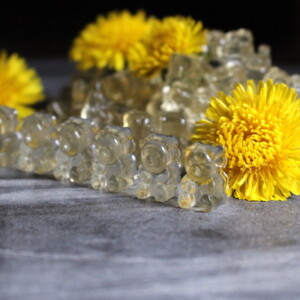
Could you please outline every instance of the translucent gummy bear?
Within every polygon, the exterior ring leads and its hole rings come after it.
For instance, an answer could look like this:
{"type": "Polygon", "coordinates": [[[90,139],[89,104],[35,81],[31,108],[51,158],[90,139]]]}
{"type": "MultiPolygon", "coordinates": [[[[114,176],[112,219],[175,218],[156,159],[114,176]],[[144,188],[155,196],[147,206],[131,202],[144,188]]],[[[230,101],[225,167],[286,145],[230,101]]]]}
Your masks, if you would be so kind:
{"type": "Polygon", "coordinates": [[[208,59],[209,61],[216,62],[220,61],[220,59],[222,55],[222,46],[225,42],[225,34],[223,31],[215,30],[209,30],[207,33],[207,38],[208,54],[207,52],[208,59]]]}
{"type": "Polygon", "coordinates": [[[103,93],[106,98],[115,103],[131,108],[135,109],[144,110],[146,105],[149,101],[152,96],[160,90],[161,86],[161,81],[159,77],[148,79],[137,77],[132,71],[124,71],[118,72],[104,78],[101,82],[103,93]]]}
{"type": "Polygon", "coordinates": [[[100,128],[101,128],[108,124],[119,125],[122,123],[122,115],[124,108],[110,100],[104,95],[103,90],[102,81],[96,78],[91,84],[87,92],[84,105],[80,113],[81,118],[91,120],[100,128]]]}
{"type": "Polygon", "coordinates": [[[72,115],[74,116],[78,116],[83,106],[90,88],[91,83],[95,80],[99,80],[105,76],[105,71],[100,69],[89,69],[91,70],[87,70],[79,72],[73,76],[70,84],[71,100],[71,107],[72,115]]]}
{"type": "MultiPolygon", "coordinates": [[[[124,127],[128,127],[130,128],[132,132],[132,136],[134,140],[136,145],[138,145],[139,141],[143,139],[151,133],[154,132],[154,123],[152,117],[145,112],[139,110],[133,109],[124,114],[123,119],[123,125],[124,127]]],[[[139,164],[140,158],[140,149],[141,148],[137,147],[135,149],[135,153],[137,161],[138,165],[139,164]]]]}
{"type": "Polygon", "coordinates": [[[29,148],[35,149],[41,147],[44,143],[48,141],[52,138],[56,137],[56,120],[55,116],[48,114],[39,113],[35,113],[25,118],[19,131],[22,133],[24,142],[29,148]]]}
{"type": "Polygon", "coordinates": [[[224,180],[225,176],[222,170],[226,165],[226,161],[223,148],[219,146],[215,147],[208,145],[204,145],[200,143],[196,143],[187,148],[185,155],[185,160],[186,174],[181,181],[181,190],[178,197],[178,203],[180,207],[203,212],[209,212],[224,202],[228,198],[224,192],[225,184],[224,180]]]}
{"type": "Polygon", "coordinates": [[[168,135],[172,135],[178,138],[186,138],[187,132],[187,127],[186,120],[184,117],[183,113],[179,112],[165,112],[163,111],[159,113],[158,118],[156,125],[157,132],[161,134],[168,135]]]}
{"type": "Polygon", "coordinates": [[[224,42],[222,46],[222,61],[227,67],[239,65],[245,61],[249,55],[250,55],[254,52],[253,37],[252,32],[248,30],[242,28],[235,31],[230,31],[225,34],[225,38],[224,42]]]}
{"type": "Polygon", "coordinates": [[[184,117],[187,123],[187,127],[186,128],[188,132],[186,136],[187,137],[191,136],[194,131],[195,127],[195,123],[200,119],[205,118],[205,114],[206,110],[209,105],[211,97],[215,96],[217,93],[217,91],[211,88],[207,87],[200,87],[195,90],[193,100],[192,98],[191,105],[189,106],[184,107],[183,112],[184,117]]]}
{"type": "Polygon", "coordinates": [[[257,81],[262,80],[264,76],[270,68],[271,66],[271,54],[270,56],[271,51],[270,47],[267,45],[260,45],[258,48],[258,52],[248,56],[245,66],[248,74],[248,78],[257,81]]]}
{"type": "Polygon", "coordinates": [[[216,68],[209,74],[207,74],[207,78],[210,83],[211,88],[215,90],[216,91],[222,91],[226,93],[230,93],[237,83],[242,83],[242,84],[246,83],[247,79],[247,73],[245,68],[241,65],[238,64],[233,66],[229,67],[225,65],[222,65],[216,68]]]}
{"type": "Polygon", "coordinates": [[[190,106],[193,99],[195,88],[194,86],[188,83],[180,81],[176,81],[170,86],[165,86],[163,90],[163,101],[161,106],[161,110],[168,112],[177,112],[184,108],[184,107],[188,107],[190,106]]]}
{"type": "Polygon", "coordinates": [[[67,183],[79,183],[86,184],[90,182],[92,171],[92,160],[94,153],[94,138],[96,130],[95,124],[91,121],[73,117],[60,125],[58,129],[58,134],[59,148],[55,155],[56,163],[53,173],[54,177],[66,184],[67,183]]]}
{"type": "Polygon", "coordinates": [[[212,71],[212,67],[205,61],[201,58],[190,55],[191,56],[185,55],[176,54],[173,55],[168,67],[168,72],[166,76],[166,81],[162,91],[162,101],[161,110],[168,112],[178,112],[187,107],[191,105],[195,97],[195,93],[198,87],[201,86],[207,85],[206,76],[212,71]]]}
{"type": "Polygon", "coordinates": [[[202,84],[204,79],[204,74],[209,72],[211,70],[211,66],[204,60],[198,56],[186,55],[178,54],[174,54],[172,57],[168,67],[168,72],[166,76],[166,84],[171,85],[176,82],[188,83],[193,86],[196,87],[202,84]]]}
{"type": "Polygon", "coordinates": [[[0,106],[0,166],[3,167],[7,166],[10,167],[17,167],[17,163],[20,153],[21,135],[19,132],[15,132],[18,124],[18,118],[17,111],[11,108],[4,106],[0,106]]]}
{"type": "Polygon", "coordinates": [[[186,148],[189,138],[187,121],[183,112],[168,112],[162,111],[158,113],[158,117],[155,124],[156,130],[159,134],[170,135],[175,136],[178,140],[178,146],[180,150],[181,151],[182,151],[186,148]]]}
{"type": "Polygon", "coordinates": [[[55,153],[58,148],[56,137],[57,137],[56,120],[55,116],[49,114],[39,113],[34,113],[23,120],[20,130],[22,137],[22,142],[20,146],[20,154],[18,162],[18,168],[24,171],[42,174],[51,172],[55,165],[55,153]]]}
{"type": "Polygon", "coordinates": [[[136,173],[136,161],[134,153],[135,145],[130,128],[113,126],[107,126],[96,135],[95,144],[95,152],[93,162],[93,171],[91,181],[92,187],[104,192],[118,192],[123,191],[130,187],[134,182],[134,176],[136,173]]]}
{"type": "Polygon", "coordinates": [[[141,199],[145,199],[153,196],[155,200],[159,202],[164,202],[176,196],[177,194],[177,186],[180,180],[180,169],[179,164],[180,152],[178,146],[178,142],[176,137],[157,134],[151,134],[140,142],[141,152],[141,165],[136,176],[137,184],[135,190],[137,198],[141,199]]]}

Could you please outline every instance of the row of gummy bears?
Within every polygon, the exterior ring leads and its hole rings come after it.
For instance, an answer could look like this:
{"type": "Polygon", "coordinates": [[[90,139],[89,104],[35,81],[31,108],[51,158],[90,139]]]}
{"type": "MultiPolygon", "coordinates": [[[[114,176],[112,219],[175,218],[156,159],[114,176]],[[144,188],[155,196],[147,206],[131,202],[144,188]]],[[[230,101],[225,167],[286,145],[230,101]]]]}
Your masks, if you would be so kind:
{"type": "Polygon", "coordinates": [[[227,164],[222,147],[214,147],[196,142],[186,149],[184,158],[180,159],[181,155],[176,137],[158,134],[151,134],[139,142],[139,152],[134,151],[136,146],[131,134],[130,128],[111,126],[107,126],[99,130],[91,120],[72,117],[58,125],[55,116],[43,113],[35,113],[19,122],[16,110],[0,105],[0,166],[13,168],[38,174],[51,174],[58,180],[65,184],[72,183],[89,185],[93,188],[105,192],[122,192],[143,199],[151,198],[159,202],[165,202],[177,196],[179,207],[205,212],[209,212],[225,201],[227,197],[224,191],[225,177],[221,169],[227,164]]]}

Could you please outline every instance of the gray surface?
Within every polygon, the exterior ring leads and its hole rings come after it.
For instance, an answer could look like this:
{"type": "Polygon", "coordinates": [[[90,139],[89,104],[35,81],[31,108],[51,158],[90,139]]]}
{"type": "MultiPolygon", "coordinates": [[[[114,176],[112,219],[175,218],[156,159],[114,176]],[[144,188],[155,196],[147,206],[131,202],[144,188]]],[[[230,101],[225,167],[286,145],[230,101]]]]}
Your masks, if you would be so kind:
{"type": "MultiPolygon", "coordinates": [[[[227,204],[210,214],[200,214],[163,205],[141,201],[126,196],[105,194],[83,187],[66,187],[51,179],[31,176],[18,172],[2,169],[0,176],[0,299],[27,300],[70,299],[74,300],[97,299],[300,299],[300,199],[291,199],[285,202],[254,203],[238,200],[230,199],[227,204]]],[[[47,83],[56,81],[48,76],[47,71],[44,75],[47,83]]]]}

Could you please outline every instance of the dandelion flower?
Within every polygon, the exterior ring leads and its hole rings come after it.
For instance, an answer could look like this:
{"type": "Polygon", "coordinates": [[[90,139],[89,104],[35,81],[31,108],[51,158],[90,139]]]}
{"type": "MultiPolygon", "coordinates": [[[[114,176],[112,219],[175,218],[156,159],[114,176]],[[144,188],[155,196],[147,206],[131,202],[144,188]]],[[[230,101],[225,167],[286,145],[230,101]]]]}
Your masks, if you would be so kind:
{"type": "Polygon", "coordinates": [[[174,53],[183,54],[196,54],[202,52],[202,47],[206,42],[206,30],[204,30],[201,22],[197,22],[191,18],[187,17],[176,16],[174,17],[167,17],[162,20],[152,20],[150,28],[145,34],[144,38],[139,42],[134,45],[130,51],[129,58],[129,65],[131,69],[141,76],[150,76],[157,73],[167,66],[171,58],[174,53]]]}
{"type": "Polygon", "coordinates": [[[228,162],[226,169],[229,179],[228,194],[240,199],[255,201],[284,200],[292,194],[300,195],[300,128],[299,124],[300,114],[300,102],[295,91],[284,84],[269,80],[265,82],[261,81],[257,85],[252,81],[248,81],[245,87],[239,83],[230,95],[220,94],[216,97],[211,99],[211,103],[206,112],[207,119],[198,120],[193,140],[214,145],[222,145],[225,149],[228,162]]]}
{"type": "Polygon", "coordinates": [[[126,64],[129,50],[132,46],[135,43],[141,38],[148,26],[148,22],[143,12],[139,12],[134,15],[127,11],[120,12],[110,12],[107,17],[99,16],[95,22],[87,25],[75,40],[70,52],[71,59],[78,63],[79,68],[84,69],[88,69],[93,67],[100,68],[110,68],[118,71],[124,69],[126,64]]]}
{"type": "Polygon", "coordinates": [[[42,84],[35,70],[28,68],[24,59],[15,54],[8,56],[5,51],[0,51],[0,105],[8,106],[18,110],[21,118],[33,113],[33,109],[28,106],[41,101],[44,97],[42,84]]]}

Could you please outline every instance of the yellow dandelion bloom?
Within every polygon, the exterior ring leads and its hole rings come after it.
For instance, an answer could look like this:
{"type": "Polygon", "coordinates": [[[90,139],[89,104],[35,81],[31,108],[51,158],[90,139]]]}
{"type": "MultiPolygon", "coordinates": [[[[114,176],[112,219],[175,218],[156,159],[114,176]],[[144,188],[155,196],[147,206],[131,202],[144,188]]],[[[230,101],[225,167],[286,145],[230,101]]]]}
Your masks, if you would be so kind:
{"type": "Polygon", "coordinates": [[[20,117],[24,117],[34,112],[33,109],[28,106],[40,102],[44,97],[42,84],[35,70],[28,67],[24,59],[15,54],[8,56],[5,51],[0,51],[0,105],[8,106],[18,110],[20,117]]]}
{"type": "Polygon", "coordinates": [[[112,12],[108,14],[107,19],[103,16],[99,16],[95,22],[87,25],[75,40],[70,52],[71,59],[78,63],[78,67],[82,69],[88,69],[94,67],[99,68],[103,68],[107,67],[118,71],[124,69],[126,64],[129,50],[132,46],[135,43],[141,38],[148,26],[148,22],[146,19],[144,12],[140,11],[134,15],[127,11],[123,11],[121,12],[112,12]]]}
{"type": "Polygon", "coordinates": [[[211,103],[206,112],[207,119],[198,120],[195,135],[191,138],[195,141],[200,141],[214,145],[221,145],[225,148],[228,164],[225,170],[229,178],[228,194],[240,199],[254,201],[284,200],[292,194],[300,195],[300,128],[299,124],[300,114],[300,102],[295,91],[284,84],[270,81],[265,82],[260,81],[257,87],[253,81],[248,81],[245,87],[239,83],[230,95],[220,94],[216,97],[211,99],[211,103]]]}
{"type": "Polygon", "coordinates": [[[151,76],[159,72],[168,65],[171,58],[174,53],[183,54],[192,54],[201,53],[203,44],[206,44],[206,30],[204,30],[201,22],[197,22],[191,18],[187,17],[176,16],[174,17],[167,17],[162,20],[152,20],[151,25],[149,29],[142,40],[134,45],[130,51],[129,58],[129,65],[131,69],[141,76],[151,76]]]}

